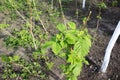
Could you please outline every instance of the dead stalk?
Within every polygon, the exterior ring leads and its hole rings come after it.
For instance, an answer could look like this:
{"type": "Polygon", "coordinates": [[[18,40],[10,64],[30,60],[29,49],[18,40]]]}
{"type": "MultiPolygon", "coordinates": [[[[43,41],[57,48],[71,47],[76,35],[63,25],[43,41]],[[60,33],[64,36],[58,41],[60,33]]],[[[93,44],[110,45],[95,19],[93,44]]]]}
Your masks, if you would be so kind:
{"type": "MultiPolygon", "coordinates": [[[[40,16],[39,19],[38,19],[41,24],[43,28],[46,33],[47,35],[48,33],[48,32],[44,25],[42,19],[41,21],[40,16]]],[[[34,7],[36,12],[37,12],[36,5],[35,1],[33,0],[34,7]]],[[[38,14],[36,15],[39,16],[38,14]]]]}
{"type": "Polygon", "coordinates": [[[22,67],[24,69],[30,74],[32,73],[29,69],[24,66],[24,65],[16,63],[11,63],[14,65],[18,67],[22,67]]]}
{"type": "MultiPolygon", "coordinates": [[[[98,18],[97,22],[96,31],[97,31],[99,27],[100,19],[98,18]]],[[[99,9],[98,17],[99,16],[101,16],[101,9],[99,9]]]]}
{"type": "Polygon", "coordinates": [[[15,10],[18,15],[27,23],[30,25],[30,32],[33,39],[33,42],[35,50],[37,49],[37,46],[35,42],[35,38],[34,35],[32,31],[33,31],[32,18],[30,18],[30,21],[27,21],[23,15],[15,8],[11,1],[12,0],[9,0],[10,3],[15,10]]]}
{"type": "Polygon", "coordinates": [[[36,46],[34,35],[32,31],[33,31],[32,27],[33,29],[32,21],[28,22],[22,14],[17,10],[16,11],[16,12],[24,21],[30,25],[30,32],[33,39],[34,48],[37,49],[37,44],[36,46]]]}
{"type": "Polygon", "coordinates": [[[78,21],[78,13],[79,15],[78,8],[78,0],[75,1],[76,7],[76,18],[78,21]]]}
{"type": "Polygon", "coordinates": [[[61,12],[64,23],[66,26],[66,19],[63,11],[62,6],[61,0],[58,0],[59,2],[61,12]]]}
{"type": "Polygon", "coordinates": [[[33,24],[32,19],[32,14],[33,10],[32,10],[30,1],[28,0],[29,9],[30,13],[29,23],[31,24],[30,27],[30,32],[32,37],[35,50],[37,49],[37,46],[35,42],[35,39],[33,31],[34,27],[32,24],[33,24]]]}

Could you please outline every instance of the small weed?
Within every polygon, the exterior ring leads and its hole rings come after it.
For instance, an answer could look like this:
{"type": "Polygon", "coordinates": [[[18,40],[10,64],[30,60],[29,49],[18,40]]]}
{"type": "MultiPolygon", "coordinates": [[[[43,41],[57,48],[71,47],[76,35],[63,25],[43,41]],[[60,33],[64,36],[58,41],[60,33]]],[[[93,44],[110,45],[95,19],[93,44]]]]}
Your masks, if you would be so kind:
{"type": "Polygon", "coordinates": [[[118,1],[117,0],[113,0],[115,1],[112,1],[112,6],[115,7],[118,5],[118,1]]]}
{"type": "Polygon", "coordinates": [[[98,7],[102,9],[106,9],[107,7],[107,6],[104,2],[100,2],[98,5],[98,7]]]}
{"type": "Polygon", "coordinates": [[[17,79],[30,80],[30,78],[35,77],[37,78],[35,79],[43,79],[41,80],[46,79],[47,79],[46,76],[46,75],[43,70],[43,69],[40,64],[40,62],[39,64],[40,60],[36,61],[35,60],[33,61],[32,59],[28,61],[22,58],[19,58],[21,57],[16,55],[12,56],[7,56],[3,55],[1,56],[3,63],[4,61],[4,74],[2,76],[3,79],[17,79]]]}
{"type": "Polygon", "coordinates": [[[22,30],[20,31],[14,31],[13,36],[9,36],[4,39],[6,40],[4,40],[7,47],[11,47],[16,48],[20,46],[25,47],[33,46],[32,39],[31,35],[30,34],[27,30],[22,30]]]}
{"type": "Polygon", "coordinates": [[[0,24],[0,29],[4,29],[9,27],[11,25],[7,24],[0,24]]]}

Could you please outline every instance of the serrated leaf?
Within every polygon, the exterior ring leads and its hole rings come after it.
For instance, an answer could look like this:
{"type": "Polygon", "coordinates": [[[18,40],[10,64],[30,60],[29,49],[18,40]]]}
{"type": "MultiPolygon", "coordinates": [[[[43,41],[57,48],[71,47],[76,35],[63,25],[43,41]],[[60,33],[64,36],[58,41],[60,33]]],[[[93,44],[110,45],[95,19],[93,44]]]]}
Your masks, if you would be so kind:
{"type": "Polygon", "coordinates": [[[42,46],[42,48],[47,48],[51,46],[53,46],[51,45],[55,42],[51,41],[47,41],[49,42],[45,42],[42,46]]]}
{"type": "Polygon", "coordinates": [[[76,24],[73,22],[69,22],[68,24],[71,29],[76,29],[76,24]]]}
{"type": "Polygon", "coordinates": [[[77,41],[74,45],[74,49],[75,53],[78,53],[76,54],[80,53],[81,49],[81,46],[80,41],[77,41]]]}
{"type": "Polygon", "coordinates": [[[60,43],[62,47],[63,48],[67,47],[67,46],[66,42],[62,40],[60,43]]]}
{"type": "Polygon", "coordinates": [[[68,55],[68,57],[67,62],[72,64],[73,62],[74,64],[75,55],[72,53],[68,55]]]}
{"type": "Polygon", "coordinates": [[[70,44],[74,44],[76,41],[76,37],[74,35],[67,33],[69,34],[64,35],[66,36],[66,41],[70,44]]]}
{"type": "Polygon", "coordinates": [[[55,43],[52,45],[52,51],[56,54],[54,55],[58,55],[58,54],[61,50],[62,49],[60,45],[61,44],[55,43]]]}
{"type": "Polygon", "coordinates": [[[84,61],[83,62],[87,65],[89,65],[89,63],[84,57],[84,61]]]}
{"type": "Polygon", "coordinates": [[[82,56],[86,56],[88,53],[91,46],[91,42],[90,38],[82,38],[84,39],[80,39],[80,41],[79,41],[81,45],[81,54],[82,56]]]}
{"type": "Polygon", "coordinates": [[[58,24],[57,26],[58,30],[62,32],[66,30],[66,26],[65,25],[61,23],[62,24],[58,24]]]}
{"type": "Polygon", "coordinates": [[[73,71],[74,76],[78,76],[80,73],[82,65],[76,65],[76,66],[73,71]]]}

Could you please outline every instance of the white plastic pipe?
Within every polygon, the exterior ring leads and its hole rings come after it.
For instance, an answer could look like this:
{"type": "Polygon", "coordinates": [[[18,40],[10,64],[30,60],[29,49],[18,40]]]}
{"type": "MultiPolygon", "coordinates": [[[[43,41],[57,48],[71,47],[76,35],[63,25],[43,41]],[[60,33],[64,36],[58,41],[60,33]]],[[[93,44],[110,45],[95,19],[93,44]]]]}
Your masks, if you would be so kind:
{"type": "Polygon", "coordinates": [[[105,73],[109,63],[110,59],[111,52],[113,47],[114,47],[114,45],[120,34],[120,20],[114,32],[108,45],[106,51],[104,58],[103,65],[102,63],[101,70],[100,71],[104,73],[105,73]]]}
{"type": "Polygon", "coordinates": [[[86,0],[83,0],[82,3],[82,7],[84,10],[85,6],[86,0]]]}

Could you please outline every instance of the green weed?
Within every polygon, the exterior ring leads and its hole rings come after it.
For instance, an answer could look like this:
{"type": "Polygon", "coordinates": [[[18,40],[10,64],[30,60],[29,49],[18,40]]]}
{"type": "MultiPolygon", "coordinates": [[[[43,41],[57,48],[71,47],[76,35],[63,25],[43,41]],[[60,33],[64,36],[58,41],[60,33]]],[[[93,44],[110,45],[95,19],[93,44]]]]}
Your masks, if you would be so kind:
{"type": "Polygon", "coordinates": [[[40,60],[36,61],[34,60],[33,62],[32,58],[28,61],[24,59],[17,55],[11,56],[7,56],[3,55],[1,56],[3,63],[4,61],[4,74],[2,76],[3,79],[15,79],[30,80],[32,78],[39,79],[43,79],[41,80],[46,79],[48,79],[46,77],[46,73],[43,72],[45,72],[41,66],[40,64],[40,60]]]}

